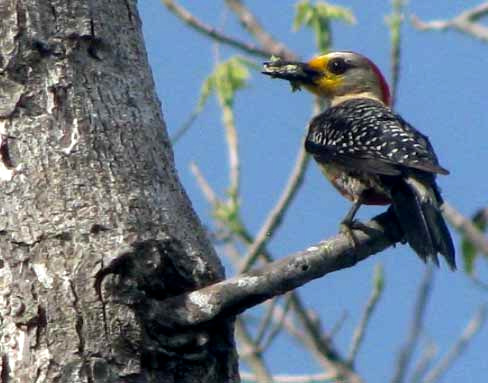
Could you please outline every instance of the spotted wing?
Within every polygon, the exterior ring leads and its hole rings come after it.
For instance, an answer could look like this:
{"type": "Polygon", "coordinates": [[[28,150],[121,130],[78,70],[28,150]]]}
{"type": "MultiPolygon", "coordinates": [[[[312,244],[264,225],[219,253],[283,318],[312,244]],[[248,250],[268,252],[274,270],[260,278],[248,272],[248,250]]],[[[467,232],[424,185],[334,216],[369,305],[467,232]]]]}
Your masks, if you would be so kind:
{"type": "Polygon", "coordinates": [[[376,101],[368,99],[354,99],[340,104],[327,110],[313,119],[310,124],[309,131],[305,144],[308,152],[314,155],[318,162],[333,162],[344,167],[375,174],[392,175],[399,175],[409,169],[417,169],[429,173],[448,174],[448,171],[440,166],[434,151],[427,137],[419,132],[404,120],[382,104],[376,101]]]}

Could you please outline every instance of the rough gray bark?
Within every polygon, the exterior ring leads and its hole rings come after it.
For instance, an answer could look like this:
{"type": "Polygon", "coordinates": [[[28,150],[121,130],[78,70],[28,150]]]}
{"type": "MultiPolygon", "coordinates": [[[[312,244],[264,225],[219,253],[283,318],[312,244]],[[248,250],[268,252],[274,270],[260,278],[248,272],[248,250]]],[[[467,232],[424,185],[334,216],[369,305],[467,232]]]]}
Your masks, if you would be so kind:
{"type": "Polygon", "coordinates": [[[167,137],[146,56],[135,1],[127,0],[1,0],[0,5],[0,325],[1,382],[237,382],[237,362],[232,335],[232,320],[223,318],[210,324],[178,333],[145,325],[138,312],[119,302],[135,292],[141,296],[160,299],[204,286],[223,278],[223,271],[175,174],[171,148],[167,137]],[[108,264],[113,264],[122,255],[119,273],[106,279],[100,295],[94,287],[94,276],[108,264]]]}

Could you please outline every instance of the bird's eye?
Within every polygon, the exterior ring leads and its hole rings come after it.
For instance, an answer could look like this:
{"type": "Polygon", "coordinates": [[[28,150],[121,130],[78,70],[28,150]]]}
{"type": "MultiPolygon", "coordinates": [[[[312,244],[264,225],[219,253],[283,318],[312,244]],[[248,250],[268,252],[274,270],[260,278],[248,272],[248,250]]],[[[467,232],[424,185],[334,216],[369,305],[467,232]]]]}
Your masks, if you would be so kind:
{"type": "Polygon", "coordinates": [[[328,64],[328,71],[329,71],[334,74],[339,75],[344,73],[348,68],[348,66],[344,59],[339,57],[340,58],[335,58],[331,60],[328,64]]]}

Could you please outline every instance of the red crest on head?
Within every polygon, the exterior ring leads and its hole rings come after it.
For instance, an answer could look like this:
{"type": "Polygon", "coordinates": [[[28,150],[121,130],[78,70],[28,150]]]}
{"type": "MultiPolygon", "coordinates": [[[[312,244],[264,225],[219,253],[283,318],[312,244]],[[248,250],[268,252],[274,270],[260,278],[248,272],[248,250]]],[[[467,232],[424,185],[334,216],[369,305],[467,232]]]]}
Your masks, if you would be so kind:
{"type": "Polygon", "coordinates": [[[379,82],[382,95],[383,102],[387,105],[391,105],[391,96],[389,86],[380,70],[375,63],[368,58],[364,56],[363,56],[368,62],[376,76],[377,76],[379,82]]]}

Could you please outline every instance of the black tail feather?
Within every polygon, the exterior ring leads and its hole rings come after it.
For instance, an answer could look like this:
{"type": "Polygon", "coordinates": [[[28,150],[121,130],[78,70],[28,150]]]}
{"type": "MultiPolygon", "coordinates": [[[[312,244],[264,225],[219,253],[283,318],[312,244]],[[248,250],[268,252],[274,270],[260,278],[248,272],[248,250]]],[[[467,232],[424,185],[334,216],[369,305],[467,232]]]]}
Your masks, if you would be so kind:
{"type": "Polygon", "coordinates": [[[431,235],[434,241],[434,244],[436,251],[443,255],[449,266],[452,270],[456,270],[455,257],[455,252],[453,242],[446,224],[443,218],[439,207],[431,204],[423,204],[422,209],[429,223],[429,228],[431,231],[431,235]]]}
{"type": "MultiPolygon", "coordinates": [[[[452,240],[449,231],[440,211],[440,204],[443,202],[437,190],[433,189],[429,190],[429,198],[426,198],[425,191],[417,190],[416,184],[410,184],[403,180],[393,185],[391,189],[392,205],[401,227],[409,244],[424,261],[431,259],[437,266],[439,263],[437,255],[439,253],[443,255],[452,270],[456,269],[455,258],[455,252],[452,240]]],[[[434,189],[437,186],[431,185],[434,189]]],[[[422,186],[431,187],[424,184],[422,186]]]]}

